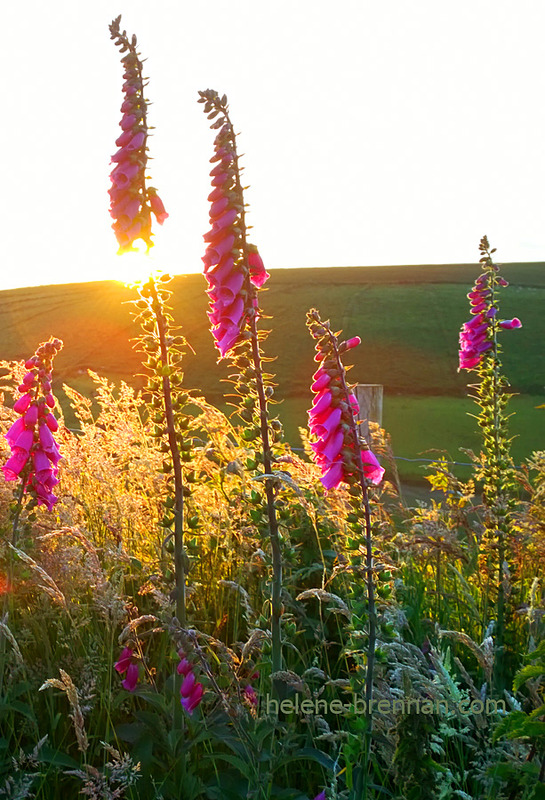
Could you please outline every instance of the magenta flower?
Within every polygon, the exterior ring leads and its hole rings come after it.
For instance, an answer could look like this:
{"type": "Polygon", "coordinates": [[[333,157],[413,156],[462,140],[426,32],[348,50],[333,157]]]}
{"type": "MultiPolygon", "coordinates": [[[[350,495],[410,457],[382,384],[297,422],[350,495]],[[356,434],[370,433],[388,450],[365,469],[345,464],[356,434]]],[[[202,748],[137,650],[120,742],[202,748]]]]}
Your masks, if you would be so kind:
{"type": "Polygon", "coordinates": [[[48,510],[52,509],[58,498],[52,492],[53,488],[58,482],[57,475],[58,471],[57,466],[61,456],[52,432],[58,430],[58,423],[49,409],[56,403],[51,393],[52,367],[53,359],[62,346],[62,342],[57,339],[53,339],[40,345],[35,355],[24,364],[28,370],[19,389],[24,392],[14,404],[14,410],[21,415],[10,428],[5,437],[10,445],[11,455],[3,467],[4,476],[7,481],[15,481],[23,474],[25,492],[31,494],[38,505],[45,505],[48,510]]]}
{"type": "Polygon", "coordinates": [[[250,279],[254,286],[261,288],[271,275],[265,269],[262,259],[254,245],[249,245],[250,251],[248,257],[248,261],[250,272],[250,279]]]}
{"type": "Polygon", "coordinates": [[[180,701],[185,710],[191,715],[193,711],[200,703],[203,695],[204,689],[202,684],[198,683],[191,664],[186,657],[182,649],[177,652],[181,659],[177,667],[178,674],[184,676],[180,689],[180,701]]]}
{"type": "Polygon", "coordinates": [[[313,799],[315,800],[326,800],[325,790],[323,790],[313,799]]]}
{"type": "Polygon", "coordinates": [[[258,707],[258,698],[257,693],[254,688],[250,685],[245,685],[243,692],[244,696],[247,702],[254,707],[258,707]]]}
{"type": "Polygon", "coordinates": [[[112,227],[119,244],[119,254],[136,250],[133,245],[137,239],[141,239],[147,244],[148,250],[152,246],[151,217],[152,212],[161,225],[168,216],[163,204],[154,187],[146,187],[147,153],[147,103],[145,99],[141,62],[136,51],[136,37],[128,38],[125,30],[120,34],[120,16],[110,24],[111,37],[125,54],[121,60],[125,70],[123,89],[125,97],[121,107],[122,117],[120,124],[122,132],[116,141],[118,149],[110,161],[115,165],[110,175],[112,183],[110,190],[110,213],[114,220],[112,227]]]}
{"type": "Polygon", "coordinates": [[[134,655],[133,650],[129,647],[125,647],[122,652],[118,660],[114,665],[114,669],[121,674],[126,674],[126,676],[122,683],[123,688],[132,693],[135,691],[138,681],[139,673],[138,662],[134,655]]]}
{"type": "Polygon", "coordinates": [[[246,242],[246,230],[243,195],[240,180],[235,135],[227,114],[225,97],[220,100],[215,91],[200,92],[200,102],[205,103],[204,110],[211,117],[224,114],[211,126],[219,130],[214,142],[214,155],[210,160],[214,165],[210,173],[213,189],[208,198],[211,204],[209,214],[211,228],[203,237],[207,245],[203,259],[205,276],[209,287],[207,291],[210,302],[209,316],[212,334],[221,357],[225,357],[230,350],[241,340],[249,318],[257,313],[256,289],[260,289],[269,277],[256,247],[246,242]]]}
{"type": "Polygon", "coordinates": [[[510,320],[496,320],[498,310],[496,305],[495,290],[497,286],[508,287],[508,282],[496,274],[496,270],[490,270],[479,275],[472,290],[467,296],[470,302],[470,313],[473,317],[463,324],[459,337],[459,369],[473,370],[478,368],[482,362],[484,354],[494,349],[495,334],[498,328],[507,329],[521,328],[521,321],[517,318],[510,320]]]}
{"type": "Polygon", "coordinates": [[[197,683],[188,695],[181,694],[181,703],[187,712],[191,715],[193,711],[200,703],[203,695],[204,689],[203,684],[197,683]]]}
{"type": "Polygon", "coordinates": [[[506,320],[499,322],[499,326],[503,329],[513,329],[523,327],[521,322],[518,318],[514,318],[511,320],[506,320]]]}
{"type": "Polygon", "coordinates": [[[310,331],[317,340],[315,360],[322,364],[313,375],[312,391],[315,395],[309,414],[309,429],[314,440],[311,444],[315,460],[322,472],[321,481],[326,490],[336,488],[343,482],[351,483],[360,468],[359,461],[365,478],[375,484],[380,483],[384,472],[376,457],[354,433],[359,407],[356,397],[347,388],[345,371],[338,354],[355,347],[361,342],[358,336],[338,344],[336,338],[320,321],[316,311],[308,313],[310,331]]]}

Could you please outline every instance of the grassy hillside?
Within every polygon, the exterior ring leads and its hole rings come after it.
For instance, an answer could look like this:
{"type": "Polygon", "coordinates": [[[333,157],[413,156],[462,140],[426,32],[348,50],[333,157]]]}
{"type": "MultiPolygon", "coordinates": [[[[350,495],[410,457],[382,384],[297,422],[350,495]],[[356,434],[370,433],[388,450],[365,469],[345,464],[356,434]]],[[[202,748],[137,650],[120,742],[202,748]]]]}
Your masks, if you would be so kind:
{"type": "MultiPolygon", "coordinates": [[[[350,374],[353,382],[382,383],[385,388],[385,423],[395,433],[394,444],[398,453],[411,457],[430,446],[449,448],[467,428],[466,374],[457,374],[457,343],[459,327],[468,316],[467,294],[478,272],[477,265],[428,265],[422,266],[273,270],[268,291],[262,294],[262,307],[271,319],[272,333],[266,345],[267,354],[279,356],[274,368],[278,382],[278,397],[286,400],[282,414],[290,430],[305,422],[304,410],[310,402],[309,383],[314,367],[312,342],[305,328],[305,312],[313,305],[338,329],[342,328],[347,336],[360,335],[364,344],[352,352],[354,367],[350,374]],[[448,414],[437,398],[451,398],[448,414]],[[411,398],[404,405],[397,397],[411,398]],[[420,429],[421,441],[414,435],[420,429]]],[[[38,342],[55,334],[66,344],[57,362],[57,383],[66,382],[83,391],[91,385],[85,373],[89,368],[116,380],[123,379],[138,384],[139,360],[129,341],[138,332],[131,321],[130,302],[135,292],[114,281],[18,289],[0,292],[0,357],[17,360],[31,354],[38,342]]],[[[502,292],[502,317],[520,316],[524,328],[502,336],[504,366],[514,391],[539,398],[545,396],[545,375],[542,343],[545,337],[545,263],[503,265],[502,272],[512,285],[502,292]]],[[[186,385],[200,389],[210,400],[218,403],[226,386],[219,381],[228,375],[227,365],[216,363],[216,353],[208,330],[206,286],[201,274],[175,277],[173,302],[175,317],[197,355],[188,354],[186,361],[186,385]]],[[[535,426],[535,449],[545,447],[543,440],[539,444],[542,410],[524,437],[531,450],[535,426]]]]}

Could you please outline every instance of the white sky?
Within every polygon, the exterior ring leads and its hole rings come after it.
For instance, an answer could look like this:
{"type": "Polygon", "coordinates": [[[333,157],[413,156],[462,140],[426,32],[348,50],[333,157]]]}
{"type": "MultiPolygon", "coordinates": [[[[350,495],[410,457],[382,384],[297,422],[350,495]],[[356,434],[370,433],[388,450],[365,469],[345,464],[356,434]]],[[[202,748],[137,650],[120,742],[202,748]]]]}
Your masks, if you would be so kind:
{"type": "Polygon", "coordinates": [[[109,38],[108,23],[122,12],[122,28],[137,35],[149,82],[150,124],[157,127],[150,144],[152,179],[171,217],[156,229],[154,263],[173,273],[200,271],[208,220],[209,164],[214,136],[197,100],[199,89],[213,88],[228,96],[245,168],[252,235],[268,268],[464,262],[477,262],[479,238],[486,232],[502,261],[545,260],[544,196],[545,74],[543,63],[545,4],[542,0],[265,0],[118,0],[28,0],[23,4],[3,3],[0,12],[2,191],[0,195],[0,288],[121,277],[135,260],[115,257],[117,246],[108,212],[109,162],[119,130],[122,72],[118,50],[109,38]]]}

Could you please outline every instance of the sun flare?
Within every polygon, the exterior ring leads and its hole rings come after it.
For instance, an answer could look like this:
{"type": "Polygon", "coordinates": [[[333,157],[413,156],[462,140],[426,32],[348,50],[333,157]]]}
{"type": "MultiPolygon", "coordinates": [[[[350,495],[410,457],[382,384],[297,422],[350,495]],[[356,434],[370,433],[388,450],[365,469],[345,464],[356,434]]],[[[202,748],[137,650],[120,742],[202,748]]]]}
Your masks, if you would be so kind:
{"type": "Polygon", "coordinates": [[[147,250],[147,244],[141,239],[135,241],[133,245],[135,249],[133,252],[126,252],[116,258],[116,263],[114,269],[114,279],[127,285],[133,285],[145,281],[154,273],[158,270],[158,266],[150,251],[147,250]]]}

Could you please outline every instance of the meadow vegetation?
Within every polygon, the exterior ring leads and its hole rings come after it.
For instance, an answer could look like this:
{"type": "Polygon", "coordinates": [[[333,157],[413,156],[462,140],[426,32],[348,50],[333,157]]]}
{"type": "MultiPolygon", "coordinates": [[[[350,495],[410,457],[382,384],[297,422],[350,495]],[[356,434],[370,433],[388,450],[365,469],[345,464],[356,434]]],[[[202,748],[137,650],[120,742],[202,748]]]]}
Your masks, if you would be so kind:
{"type": "MultiPolygon", "coordinates": [[[[247,424],[238,417],[230,418],[193,391],[184,400],[192,451],[184,464],[188,509],[186,513],[187,628],[176,620],[168,470],[162,438],[157,438],[157,414],[145,393],[91,372],[95,403],[65,384],[78,432],[61,426],[57,435],[61,452],[59,500],[52,512],[29,505],[22,507],[15,550],[10,546],[16,502],[8,483],[1,488],[2,578],[0,749],[3,779],[0,796],[48,798],[82,795],[98,798],[312,798],[320,789],[330,798],[391,797],[538,798],[543,773],[541,676],[544,669],[542,592],[545,461],[543,452],[530,453],[519,473],[508,525],[512,558],[505,579],[508,604],[505,641],[498,650],[494,632],[496,583],[482,561],[487,526],[476,461],[467,482],[460,483],[439,455],[427,471],[435,500],[407,508],[398,493],[389,435],[375,426],[372,447],[389,473],[379,488],[370,486],[377,627],[373,725],[367,771],[364,775],[369,718],[363,712],[369,623],[363,542],[348,487],[324,492],[305,437],[305,454],[294,452],[285,438],[274,445],[275,496],[282,550],[282,671],[271,681],[271,558],[262,478],[255,471],[260,449],[245,439],[247,424]],[[199,707],[181,719],[175,675],[179,649],[189,656],[205,692],[199,707]],[[133,649],[139,680],[133,692],[125,690],[114,667],[126,645],[133,649]]],[[[4,361],[6,401],[25,376],[24,365],[4,361]]],[[[7,402],[2,406],[1,426],[6,431],[18,417],[7,402]]]]}
{"type": "MultiPolygon", "coordinates": [[[[464,377],[456,371],[456,335],[465,315],[465,288],[473,281],[474,265],[424,266],[271,270],[272,280],[261,301],[265,312],[275,320],[269,339],[271,351],[277,356],[274,366],[277,382],[278,412],[293,447],[301,447],[298,428],[306,426],[311,368],[301,370],[301,363],[311,364],[312,346],[305,329],[304,316],[311,304],[326,310],[342,329],[359,332],[365,347],[355,353],[351,381],[365,383],[384,384],[384,426],[390,432],[396,455],[407,458],[428,457],[424,451],[433,448],[447,451],[452,461],[465,461],[458,447],[476,447],[476,431],[466,413],[471,412],[464,377]]],[[[87,372],[88,368],[118,383],[122,380],[139,389],[143,384],[139,359],[130,342],[135,335],[127,302],[135,295],[129,288],[113,281],[20,289],[0,292],[0,323],[2,327],[2,353],[6,359],[21,359],[54,330],[63,341],[70,342],[57,360],[54,382],[69,425],[76,425],[61,385],[66,382],[90,398],[95,387],[87,372]]],[[[505,348],[504,363],[513,391],[520,395],[513,400],[518,413],[513,423],[514,456],[518,463],[531,450],[545,447],[541,412],[535,407],[545,402],[541,342],[545,334],[542,310],[545,303],[545,271],[543,263],[504,265],[502,271],[510,282],[510,296],[503,297],[507,316],[524,307],[525,325],[518,333],[517,347],[505,348]]],[[[196,353],[188,352],[184,364],[187,385],[194,387],[210,402],[227,412],[221,382],[229,373],[224,363],[219,363],[207,327],[204,282],[200,274],[173,277],[173,312],[196,353]]],[[[398,466],[404,482],[422,482],[422,464],[399,461],[398,466]]],[[[465,478],[468,472],[451,465],[455,474],[465,478]]]]}
{"type": "MultiPolygon", "coordinates": [[[[236,137],[226,96],[206,89],[198,95],[215,137],[211,163],[210,224],[203,258],[210,328],[220,366],[204,344],[202,279],[154,274],[131,291],[112,285],[34,290],[4,293],[2,309],[6,359],[0,363],[0,604],[0,798],[50,800],[80,796],[100,800],[538,800],[545,797],[545,629],[542,577],[545,566],[545,461],[533,398],[542,393],[539,331],[543,278],[535,266],[498,267],[486,236],[480,241],[480,266],[379,269],[357,270],[308,271],[298,284],[291,273],[276,273],[267,296],[260,291],[271,277],[248,233],[236,137]],[[369,436],[363,434],[351,378],[355,382],[382,382],[394,399],[386,415],[414,448],[433,449],[425,478],[433,494],[423,502],[407,503],[389,431],[371,423],[369,436]],[[296,404],[304,395],[311,410],[294,446],[295,410],[286,436],[279,414],[283,397],[296,404]],[[514,454],[511,386],[527,415],[526,450],[514,454]],[[431,435],[442,426],[449,432],[450,455],[468,462],[462,480],[431,435]],[[453,424],[468,384],[474,416],[453,424]],[[410,399],[426,400],[425,427],[418,428],[410,399]],[[48,295],[47,332],[43,334],[43,301],[48,295]]],[[[152,226],[169,217],[147,174],[147,103],[137,41],[120,28],[120,16],[109,27],[122,56],[124,101],[111,174],[110,209],[120,254],[131,250],[138,239],[152,246],[152,226]]]]}

